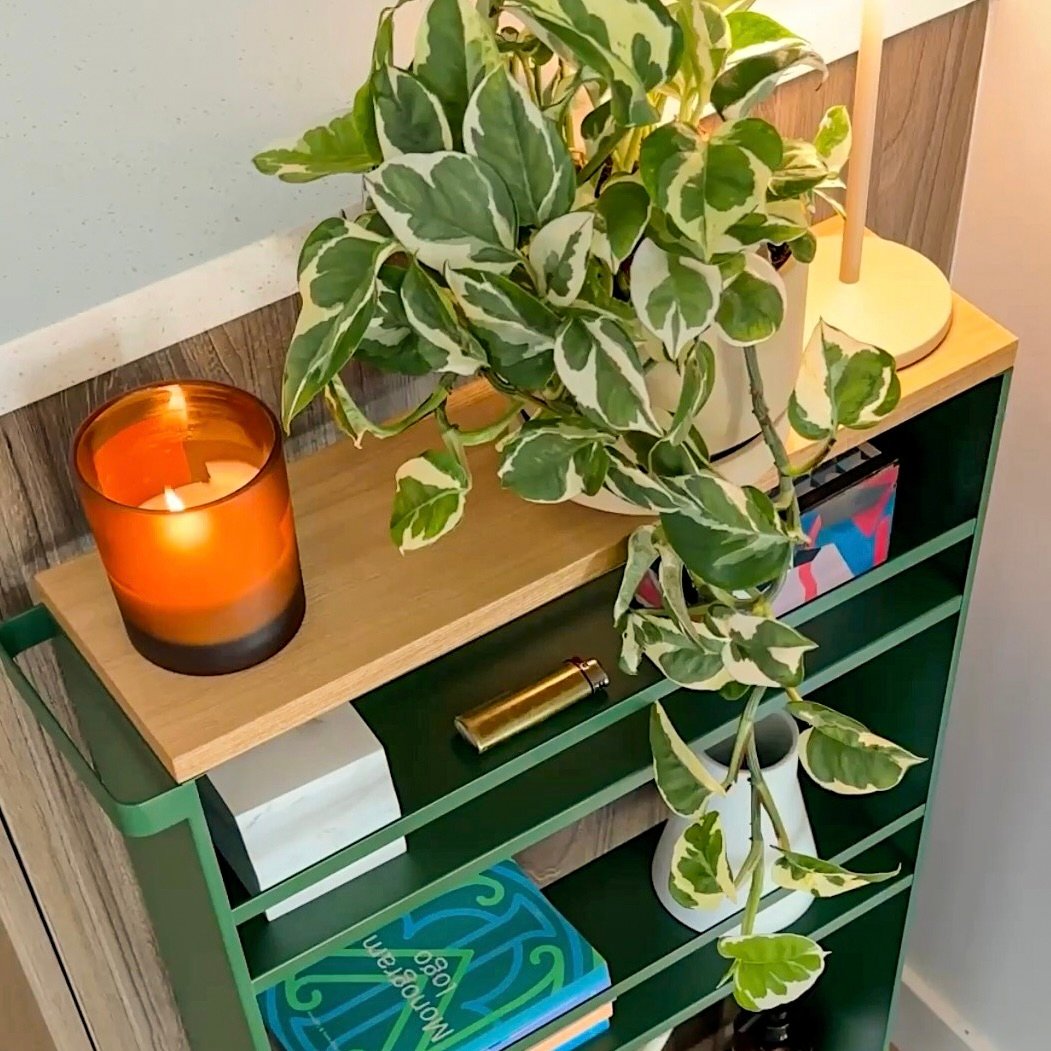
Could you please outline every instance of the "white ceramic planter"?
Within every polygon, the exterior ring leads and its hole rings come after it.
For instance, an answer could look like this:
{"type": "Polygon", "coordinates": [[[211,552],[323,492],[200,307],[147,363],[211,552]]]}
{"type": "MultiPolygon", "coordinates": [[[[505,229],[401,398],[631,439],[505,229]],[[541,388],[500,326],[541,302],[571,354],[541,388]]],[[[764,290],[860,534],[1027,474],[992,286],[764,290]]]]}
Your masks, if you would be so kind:
{"type": "MultiPolygon", "coordinates": [[[[720,471],[731,481],[740,485],[753,485],[773,468],[773,458],[763,440],[752,411],[750,390],[743,350],[716,338],[712,340],[716,361],[716,380],[712,395],[696,422],[720,471]]],[[[777,335],[757,348],[767,404],[783,438],[788,434],[787,408],[798,377],[807,340],[806,313],[809,267],[790,259],[780,272],[787,291],[786,319],[777,335]]],[[[661,360],[647,373],[646,382],[654,407],[670,416],[678,406],[682,382],[673,365],[661,360]]],[[[594,497],[579,497],[577,502],[597,510],[628,515],[644,515],[650,513],[604,490],[594,497]]]]}
{"type": "MultiPolygon", "coordinates": [[[[757,726],[757,745],[766,780],[787,828],[794,851],[815,856],[816,848],[799,781],[798,726],[787,713],[779,713],[762,720],[757,726]]],[[[687,927],[701,933],[721,924],[743,908],[744,897],[736,904],[729,902],[714,910],[689,910],[678,904],[667,889],[674,847],[690,823],[674,815],[667,824],[654,858],[652,872],[654,888],[666,910],[687,927]]],[[[744,771],[725,798],[712,800],[711,808],[720,815],[726,839],[729,863],[733,872],[739,871],[751,848],[749,775],[744,771]]],[[[814,901],[807,893],[797,892],[760,911],[755,933],[774,933],[785,929],[801,918],[814,901]]],[[[700,760],[719,782],[725,779],[733,744],[732,739],[706,753],[697,753],[700,760]]],[[[763,813],[763,832],[766,843],[764,896],[778,889],[772,878],[772,869],[779,853],[768,844],[776,843],[776,836],[768,817],[763,813]]]]}

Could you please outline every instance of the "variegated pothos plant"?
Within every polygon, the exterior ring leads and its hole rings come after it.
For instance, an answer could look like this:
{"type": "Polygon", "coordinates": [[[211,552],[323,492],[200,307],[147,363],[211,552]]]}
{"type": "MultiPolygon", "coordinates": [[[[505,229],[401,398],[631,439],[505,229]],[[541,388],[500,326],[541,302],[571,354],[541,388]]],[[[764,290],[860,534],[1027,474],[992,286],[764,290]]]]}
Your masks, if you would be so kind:
{"type": "Polygon", "coordinates": [[[789,412],[794,429],[821,449],[810,464],[793,466],[766,406],[756,347],[780,331],[787,299],[776,263],[787,253],[808,264],[817,248],[810,226],[815,199],[837,189],[850,146],[850,121],[842,106],[830,110],[811,141],[786,138],[754,111],[792,71],[825,66],[808,42],[740,0],[426,0],[410,68],[393,62],[394,7],[380,17],[370,76],[347,113],[255,158],[259,170],[294,183],[342,173],[364,173],[368,201],[361,216],[324,221],[306,240],[298,267],[303,310],[288,355],[283,394],[285,425],[322,395],[340,427],[356,441],[397,435],[425,418],[436,417],[445,445],[405,464],[398,473],[390,532],[403,552],[434,543],[462,520],[472,483],[466,448],[497,441],[502,484],[532,502],[560,502],[604,490],[656,516],[634,534],[614,618],[624,637],[622,665],[633,673],[645,656],[680,687],[709,693],[709,703],[742,705],[729,778],[715,783],[657,705],[650,725],[656,780],[670,809],[693,822],[676,849],[669,889],[680,904],[705,909],[749,886],[740,934],[720,941],[738,1002],[752,1011],[788,1002],[811,987],[824,969],[824,952],[808,937],[754,933],[765,882],[764,810],[777,834],[776,884],[822,897],[842,893],[894,875],[860,874],[794,852],[762,774],[753,728],[768,692],[782,690],[794,715],[809,726],[801,740],[803,768],[833,793],[861,794],[894,788],[917,757],[798,693],[811,641],[772,616],[770,602],[805,537],[793,480],[825,458],[840,429],[872,426],[894,408],[901,393],[891,357],[823,326],[814,335],[789,412]],[[694,420],[713,394],[715,336],[741,350],[751,382],[752,408],[779,470],[775,494],[729,483],[712,462],[694,420]],[[393,425],[373,422],[354,401],[339,375],[352,359],[395,373],[438,376],[435,392],[393,425]],[[752,852],[738,873],[730,871],[720,819],[708,806],[748,769],[753,797],[752,852]],[[481,376],[508,398],[507,415],[482,431],[466,431],[448,418],[445,406],[457,378],[481,376]],[[655,409],[645,380],[655,356],[674,365],[681,377],[681,401],[673,415],[655,409]],[[632,601],[644,575],[658,563],[664,608],[637,609],[632,601]]]}

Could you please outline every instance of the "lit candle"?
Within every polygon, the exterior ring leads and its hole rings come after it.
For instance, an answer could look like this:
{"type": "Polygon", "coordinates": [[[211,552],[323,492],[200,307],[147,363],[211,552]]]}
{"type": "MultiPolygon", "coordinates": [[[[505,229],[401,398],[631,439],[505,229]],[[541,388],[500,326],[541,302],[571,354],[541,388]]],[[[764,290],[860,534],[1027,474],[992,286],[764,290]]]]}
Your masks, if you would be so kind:
{"type": "Polygon", "coordinates": [[[303,618],[305,603],[279,427],[272,413],[253,396],[222,385],[197,382],[138,390],[103,407],[82,426],[75,443],[74,464],[81,499],[132,643],[145,657],[166,668],[192,674],[210,674],[238,670],[268,658],[292,638],[303,618]]]}
{"type": "Polygon", "coordinates": [[[862,259],[874,154],[884,42],[884,0],[864,0],[861,46],[859,51],[853,115],[853,143],[846,200],[847,221],[844,229],[840,279],[844,284],[855,284],[860,280],[862,259]]]}

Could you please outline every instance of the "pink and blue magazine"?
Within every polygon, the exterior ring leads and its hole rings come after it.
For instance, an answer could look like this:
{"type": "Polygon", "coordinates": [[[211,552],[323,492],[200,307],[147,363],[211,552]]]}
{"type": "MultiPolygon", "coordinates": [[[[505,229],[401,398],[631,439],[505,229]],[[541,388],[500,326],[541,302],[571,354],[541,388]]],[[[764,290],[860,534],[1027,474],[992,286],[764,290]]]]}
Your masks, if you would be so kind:
{"type": "MultiPolygon", "coordinates": [[[[610,987],[609,971],[603,959],[553,907],[517,864],[505,861],[260,995],[259,1002],[267,1028],[284,1051],[500,1051],[610,987]]],[[[561,1051],[580,1044],[609,1027],[608,1019],[561,1047],[561,1051]]]]}

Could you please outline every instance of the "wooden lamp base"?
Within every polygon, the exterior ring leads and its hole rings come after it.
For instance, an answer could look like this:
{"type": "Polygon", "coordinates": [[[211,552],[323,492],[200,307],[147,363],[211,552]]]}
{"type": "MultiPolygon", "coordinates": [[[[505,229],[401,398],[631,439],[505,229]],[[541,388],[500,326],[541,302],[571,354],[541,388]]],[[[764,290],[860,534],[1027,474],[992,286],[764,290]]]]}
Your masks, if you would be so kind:
{"type": "Polygon", "coordinates": [[[953,315],[953,298],[949,282],[936,265],[914,250],[866,232],[861,279],[857,284],[844,284],[839,277],[843,241],[840,233],[832,233],[819,237],[817,256],[811,267],[807,307],[806,331],[811,333],[822,320],[856,339],[881,348],[894,356],[900,369],[924,359],[943,342],[951,327],[953,315]]]}

